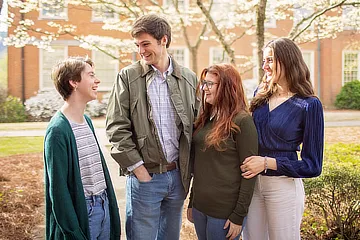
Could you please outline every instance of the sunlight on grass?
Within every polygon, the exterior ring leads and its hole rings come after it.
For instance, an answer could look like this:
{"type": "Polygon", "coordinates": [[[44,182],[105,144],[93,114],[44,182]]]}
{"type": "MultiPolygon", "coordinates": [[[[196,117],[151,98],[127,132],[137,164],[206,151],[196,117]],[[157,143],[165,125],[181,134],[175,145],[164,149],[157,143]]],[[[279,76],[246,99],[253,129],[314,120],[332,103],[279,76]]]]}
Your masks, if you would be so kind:
{"type": "Polygon", "coordinates": [[[43,145],[44,137],[40,136],[41,137],[1,137],[0,140],[0,157],[15,155],[20,154],[34,153],[38,153],[43,151],[43,145]]]}

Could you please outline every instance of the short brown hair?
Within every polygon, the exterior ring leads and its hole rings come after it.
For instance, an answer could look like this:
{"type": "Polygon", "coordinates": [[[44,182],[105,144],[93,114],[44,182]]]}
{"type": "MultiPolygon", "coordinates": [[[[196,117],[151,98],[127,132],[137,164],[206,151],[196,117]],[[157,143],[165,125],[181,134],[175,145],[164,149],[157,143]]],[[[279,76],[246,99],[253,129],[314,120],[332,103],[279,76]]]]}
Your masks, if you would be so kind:
{"type": "Polygon", "coordinates": [[[57,90],[64,100],[68,99],[74,89],[70,84],[70,80],[77,82],[81,82],[81,72],[85,70],[86,64],[88,64],[93,67],[94,65],[91,59],[87,57],[70,57],[60,62],[53,67],[51,77],[57,90]]]}
{"type": "Polygon", "coordinates": [[[167,41],[166,48],[169,48],[171,41],[171,27],[167,20],[154,14],[150,14],[148,15],[144,15],[138,18],[133,25],[131,32],[131,37],[135,38],[141,34],[146,33],[150,35],[155,38],[158,42],[166,35],[167,37],[167,41]]]}

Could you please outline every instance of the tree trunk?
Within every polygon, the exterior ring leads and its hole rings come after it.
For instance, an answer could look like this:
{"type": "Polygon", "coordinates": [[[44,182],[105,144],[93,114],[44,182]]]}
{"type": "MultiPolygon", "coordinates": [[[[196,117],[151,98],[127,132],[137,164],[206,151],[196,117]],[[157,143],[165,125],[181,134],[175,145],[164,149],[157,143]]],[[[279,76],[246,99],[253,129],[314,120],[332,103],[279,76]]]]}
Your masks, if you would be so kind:
{"type": "Polygon", "coordinates": [[[256,23],[256,32],[257,46],[258,66],[258,81],[260,82],[262,78],[264,73],[262,69],[263,55],[263,50],[265,35],[264,37],[265,26],[266,12],[266,8],[267,0],[259,0],[259,4],[256,11],[256,18],[257,16],[256,23]]]}
{"type": "Polygon", "coordinates": [[[191,57],[191,68],[198,77],[198,64],[197,59],[198,49],[194,47],[190,47],[192,48],[189,48],[191,57]]]}
{"type": "Polygon", "coordinates": [[[223,48],[229,57],[230,59],[231,65],[232,63],[235,67],[236,65],[234,50],[231,47],[229,43],[225,40],[225,37],[221,32],[217,26],[214,20],[211,16],[209,10],[204,6],[202,1],[200,0],[195,1],[209,22],[211,27],[218,39],[223,48]]]}

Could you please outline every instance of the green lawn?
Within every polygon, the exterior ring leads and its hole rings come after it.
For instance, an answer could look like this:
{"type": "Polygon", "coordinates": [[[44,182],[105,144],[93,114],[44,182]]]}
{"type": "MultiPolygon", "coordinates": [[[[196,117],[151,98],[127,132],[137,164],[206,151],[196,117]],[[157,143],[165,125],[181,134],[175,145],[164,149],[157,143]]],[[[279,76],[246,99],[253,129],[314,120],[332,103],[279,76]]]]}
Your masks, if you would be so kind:
{"type": "Polygon", "coordinates": [[[0,157],[15,155],[19,154],[34,153],[38,153],[43,151],[43,145],[44,137],[40,136],[41,137],[0,137],[0,157]]]}

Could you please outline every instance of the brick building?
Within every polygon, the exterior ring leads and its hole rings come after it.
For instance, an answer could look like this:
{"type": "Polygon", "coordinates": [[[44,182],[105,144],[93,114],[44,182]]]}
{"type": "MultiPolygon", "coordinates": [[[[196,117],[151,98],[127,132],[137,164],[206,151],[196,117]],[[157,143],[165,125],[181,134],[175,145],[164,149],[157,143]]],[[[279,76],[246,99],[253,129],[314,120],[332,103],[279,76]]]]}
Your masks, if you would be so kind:
{"type": "MultiPolygon", "coordinates": [[[[87,50],[79,47],[79,43],[70,36],[64,36],[51,43],[54,51],[50,52],[28,45],[23,48],[8,47],[8,88],[9,94],[26,99],[35,95],[40,90],[53,87],[50,77],[51,68],[58,60],[75,55],[89,55],[95,62],[97,76],[101,79],[100,91],[105,93],[110,90],[117,73],[122,66],[102,52],[87,50]]],[[[354,41],[360,41],[360,34],[353,34],[352,30],[342,32],[336,39],[324,39],[300,45],[305,60],[311,72],[311,77],[316,93],[322,101],[324,106],[328,108],[332,108],[336,97],[344,83],[360,78],[360,51],[350,47],[354,41]]],[[[111,13],[101,14],[86,7],[68,5],[68,6],[54,10],[49,9],[26,13],[26,18],[31,19],[35,22],[35,26],[46,29],[48,21],[64,23],[70,23],[77,26],[77,35],[100,35],[126,39],[130,38],[129,34],[116,31],[107,31],[102,29],[104,18],[115,17],[111,13]]],[[[198,74],[204,68],[222,59],[222,49],[217,41],[208,40],[201,43],[198,54],[198,74]]],[[[170,50],[177,61],[185,66],[191,67],[190,53],[181,37],[173,40],[170,50]]],[[[276,36],[287,36],[293,24],[289,19],[279,21],[267,21],[265,30],[276,36]]],[[[250,44],[255,41],[255,36],[245,36],[235,43],[234,48],[236,54],[256,57],[256,49],[250,44]]],[[[257,71],[255,67],[252,71],[248,71],[241,75],[244,81],[257,78],[257,71]]],[[[194,33],[199,30],[194,28],[194,33]]],[[[188,1],[182,1],[185,5],[188,1]]]]}

